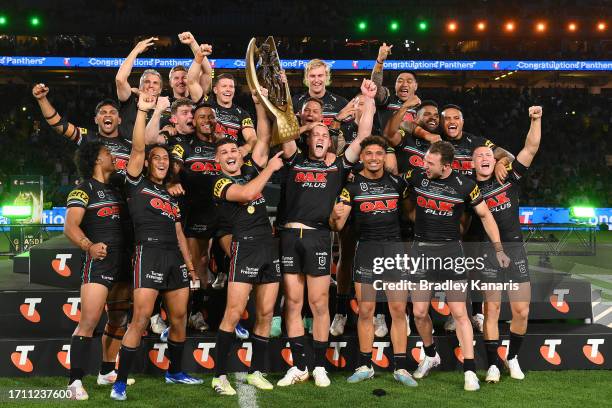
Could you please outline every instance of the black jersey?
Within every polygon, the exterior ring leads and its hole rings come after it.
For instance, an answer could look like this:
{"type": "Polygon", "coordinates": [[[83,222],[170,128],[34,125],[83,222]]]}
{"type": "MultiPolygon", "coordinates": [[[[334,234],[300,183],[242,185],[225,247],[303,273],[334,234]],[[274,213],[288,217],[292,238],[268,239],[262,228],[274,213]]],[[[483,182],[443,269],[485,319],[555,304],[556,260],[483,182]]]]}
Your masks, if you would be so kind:
{"type": "Polygon", "coordinates": [[[234,140],[241,146],[245,144],[246,142],[243,135],[243,130],[246,128],[254,128],[253,122],[248,112],[242,108],[232,103],[231,107],[227,108],[219,105],[215,97],[211,98],[211,99],[211,106],[212,106],[216,116],[216,128],[215,132],[222,134],[234,140]]]}
{"type": "Polygon", "coordinates": [[[67,208],[80,207],[86,210],[80,226],[87,237],[94,243],[102,242],[111,247],[120,247],[125,243],[122,219],[126,214],[125,202],[122,199],[120,193],[109,184],[104,184],[92,178],[81,183],[69,193],[67,200],[67,208]]]}
{"type": "Polygon", "coordinates": [[[395,147],[396,159],[397,157],[398,170],[400,173],[404,173],[410,170],[423,168],[424,162],[424,156],[430,146],[429,142],[407,134],[403,130],[399,130],[402,135],[402,141],[395,147]]]}
{"type": "MultiPolygon", "coordinates": [[[[377,111],[378,127],[384,130],[387,123],[393,115],[402,107],[403,103],[396,94],[392,95],[388,95],[382,103],[377,105],[377,111]]],[[[416,111],[413,109],[408,109],[406,112],[402,121],[407,121],[414,122],[416,115],[416,111]]]]}
{"type": "Polygon", "coordinates": [[[283,213],[278,216],[284,223],[293,222],[298,222],[313,228],[324,229],[329,229],[329,217],[336,199],[340,193],[347,176],[354,164],[348,162],[344,156],[340,156],[328,167],[324,161],[312,160],[306,155],[297,151],[291,158],[286,160],[287,174],[282,185],[281,200],[279,207],[283,209],[283,213]]]}
{"type": "Polygon", "coordinates": [[[462,174],[467,176],[471,176],[474,174],[472,158],[472,153],[477,147],[484,146],[490,147],[493,151],[497,147],[493,142],[487,139],[468,133],[464,131],[461,138],[459,140],[455,140],[447,138],[443,138],[452,144],[455,150],[455,157],[452,164],[452,168],[462,174]]]}
{"type": "MultiPolygon", "coordinates": [[[[138,104],[137,106],[139,95],[132,92],[129,97],[126,101],[120,102],[119,114],[121,118],[121,123],[119,126],[120,134],[124,135],[125,139],[131,142],[133,134],[133,131],[138,111],[138,104]]],[[[153,111],[152,110],[147,113],[147,117],[146,121],[148,122],[153,111]]]]}
{"type": "Polygon", "coordinates": [[[194,133],[186,134],[180,134],[178,133],[174,136],[169,136],[168,139],[168,145],[171,149],[176,145],[182,145],[184,146],[190,144],[195,138],[194,133]]]}
{"type": "MultiPolygon", "coordinates": [[[[343,97],[332,93],[327,90],[323,96],[324,97],[319,98],[323,104],[323,108],[322,113],[323,117],[322,122],[329,127],[332,123],[334,118],[349,102],[343,97]]],[[[301,113],[303,105],[305,104],[307,100],[311,98],[310,94],[307,92],[300,95],[295,95],[292,97],[292,101],[294,112],[299,115],[301,113]]]]}
{"type": "Polygon", "coordinates": [[[272,228],[268,217],[265,198],[261,193],[253,200],[247,203],[241,203],[227,200],[226,195],[229,188],[232,184],[244,185],[258,176],[261,170],[253,161],[247,160],[241,168],[239,175],[232,176],[222,173],[217,177],[213,190],[213,195],[218,205],[217,211],[220,215],[221,219],[232,226],[233,241],[241,241],[268,238],[272,237],[272,228]]]}
{"type": "Polygon", "coordinates": [[[195,138],[189,143],[183,143],[177,144],[173,147],[172,154],[173,158],[183,164],[182,170],[180,174],[181,182],[186,191],[188,199],[193,202],[197,200],[198,210],[205,209],[209,209],[214,210],[212,196],[213,186],[221,172],[220,164],[215,162],[215,153],[216,155],[215,144],[195,138]]]}
{"type": "Polygon", "coordinates": [[[350,205],[354,224],[360,241],[400,241],[400,201],[408,195],[408,185],[404,178],[394,176],[385,172],[380,179],[369,179],[360,174],[355,175],[353,182],[349,183],[343,188],[340,199],[350,205]]]}
{"type": "MultiPolygon", "coordinates": [[[[498,226],[502,242],[522,242],[522,234],[519,217],[519,207],[520,183],[522,176],[529,170],[516,159],[511,165],[508,177],[503,184],[499,183],[494,175],[489,179],[477,182],[482,194],[484,200],[495,219],[498,226]]],[[[484,240],[486,236],[483,226],[478,218],[474,217],[472,221],[476,229],[479,239],[484,240]]]]}
{"type": "Polygon", "coordinates": [[[441,241],[460,241],[460,219],[467,206],[476,207],[482,200],[482,196],[475,181],[454,171],[448,177],[441,179],[428,179],[424,170],[418,169],[407,172],[404,176],[405,180],[414,188],[414,194],[416,201],[415,240],[436,242],[441,241]]]}
{"type": "Polygon", "coordinates": [[[136,178],[127,175],[126,180],[129,212],[133,222],[136,244],[158,243],[163,244],[178,244],[176,233],[176,222],[180,222],[180,212],[177,200],[168,193],[165,186],[157,184],[142,175],[136,178]]]}
{"type": "Polygon", "coordinates": [[[100,135],[96,130],[87,128],[77,127],[77,137],[73,140],[77,146],[81,146],[84,144],[94,142],[102,142],[109,150],[111,155],[115,160],[115,168],[118,170],[125,170],[128,162],[131,150],[131,146],[130,142],[126,140],[120,130],[118,137],[108,137],[100,135]]]}

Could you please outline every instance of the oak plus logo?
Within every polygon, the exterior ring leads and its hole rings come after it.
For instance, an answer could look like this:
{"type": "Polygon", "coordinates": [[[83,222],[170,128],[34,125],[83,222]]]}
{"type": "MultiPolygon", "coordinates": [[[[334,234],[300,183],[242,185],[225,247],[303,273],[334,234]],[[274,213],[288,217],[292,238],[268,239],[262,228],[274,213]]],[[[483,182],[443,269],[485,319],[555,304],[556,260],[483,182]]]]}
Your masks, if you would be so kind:
{"type": "Polygon", "coordinates": [[[340,368],[344,368],[346,365],[346,360],[341,353],[341,349],[347,347],[347,342],[337,342],[333,341],[335,342],[330,342],[329,346],[330,346],[326,352],[326,357],[329,362],[336,367],[340,368]]]}
{"type": "Polygon", "coordinates": [[[445,300],[445,292],[436,292],[431,300],[431,305],[434,311],[441,315],[447,316],[450,314],[450,310],[445,300]]]}
{"type": "Polygon", "coordinates": [[[281,355],[286,364],[290,366],[293,366],[293,359],[290,347],[290,343],[286,342],[285,346],[281,351],[281,355]]]}
{"type": "Polygon", "coordinates": [[[20,305],[19,309],[23,317],[29,321],[33,323],[39,323],[41,319],[40,315],[36,309],[36,305],[42,302],[42,298],[25,298],[24,303],[20,305]]]}
{"type": "Polygon", "coordinates": [[[35,347],[34,345],[21,345],[16,347],[16,351],[11,354],[11,360],[15,367],[16,367],[23,372],[29,373],[33,371],[34,367],[32,361],[28,357],[29,352],[34,351],[35,347]]]}
{"type": "Polygon", "coordinates": [[[71,368],[70,364],[70,344],[66,344],[62,346],[62,350],[57,353],[57,358],[59,362],[64,368],[69,370],[71,368]]]}
{"type": "Polygon", "coordinates": [[[385,368],[389,367],[389,359],[384,353],[385,348],[390,347],[390,342],[376,342],[376,340],[373,344],[372,356],[371,359],[378,367],[385,368]]]}
{"type": "Polygon", "coordinates": [[[216,345],[216,343],[205,343],[203,342],[198,344],[197,348],[193,351],[193,355],[196,362],[203,367],[207,369],[213,369],[215,366],[215,362],[210,352],[216,345]]]}
{"type": "Polygon", "coordinates": [[[58,274],[63,277],[71,277],[71,270],[67,264],[67,260],[72,258],[72,254],[65,254],[59,253],[61,254],[57,254],[54,260],[52,260],[51,265],[54,271],[58,274]]]}
{"type": "Polygon", "coordinates": [[[565,314],[569,312],[570,308],[568,303],[565,300],[565,296],[570,294],[570,289],[553,289],[553,295],[550,296],[550,302],[553,307],[558,311],[565,314]]]}
{"type": "Polygon", "coordinates": [[[594,364],[599,365],[603,365],[605,360],[603,354],[599,350],[599,346],[604,344],[605,340],[601,338],[596,339],[588,339],[587,344],[583,346],[582,350],[585,356],[588,360],[594,364]]]}
{"type": "Polygon", "coordinates": [[[158,368],[162,370],[167,370],[169,366],[169,361],[167,357],[165,357],[165,352],[168,346],[167,343],[155,343],[151,349],[148,354],[150,361],[158,368]]]}
{"type": "Polygon", "coordinates": [[[555,365],[560,365],[562,360],[560,354],[556,351],[556,347],[562,343],[562,339],[545,339],[544,344],[540,348],[540,353],[543,358],[549,363],[555,365]]]}
{"type": "Polygon", "coordinates": [[[69,297],[66,302],[63,306],[62,309],[65,315],[71,320],[78,323],[80,320],[80,312],[79,308],[80,298],[78,297],[69,297]]]}
{"type": "Polygon", "coordinates": [[[241,347],[237,351],[237,355],[239,359],[245,366],[249,367],[251,366],[252,354],[252,343],[250,342],[244,342],[241,347]]]}
{"type": "Polygon", "coordinates": [[[421,341],[417,341],[415,346],[411,351],[411,355],[414,360],[418,363],[420,363],[425,357],[423,342],[421,341]]]}

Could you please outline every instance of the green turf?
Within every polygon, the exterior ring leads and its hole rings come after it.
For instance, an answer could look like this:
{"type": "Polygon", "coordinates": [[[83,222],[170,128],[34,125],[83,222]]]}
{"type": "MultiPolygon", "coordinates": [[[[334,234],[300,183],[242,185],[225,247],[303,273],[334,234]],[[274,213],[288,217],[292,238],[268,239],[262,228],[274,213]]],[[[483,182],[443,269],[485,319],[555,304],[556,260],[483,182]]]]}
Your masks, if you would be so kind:
{"type": "MultiPolygon", "coordinates": [[[[408,388],[395,382],[390,373],[377,374],[376,379],[356,384],[345,383],[346,373],[331,375],[332,385],[325,389],[315,387],[312,381],[287,388],[256,392],[258,407],[323,407],[327,408],[384,406],[447,407],[477,407],[481,406],[502,407],[553,407],[568,406],[589,408],[609,406],[612,399],[612,371],[568,371],[558,372],[549,371],[545,372],[528,372],[525,380],[520,382],[504,376],[498,385],[481,384],[480,392],[470,393],[463,391],[463,375],[459,372],[436,372],[420,382],[418,388],[408,388]],[[376,397],[372,392],[375,388],[386,390],[386,396],[376,397]]],[[[223,397],[215,395],[210,386],[211,375],[203,376],[205,384],[201,386],[166,385],[161,378],[137,375],[137,384],[128,388],[128,402],[119,403],[109,399],[110,388],[95,385],[94,377],[86,377],[85,384],[90,395],[89,401],[78,402],[64,401],[33,401],[23,400],[16,403],[7,403],[6,395],[8,388],[52,388],[59,389],[65,386],[66,379],[57,377],[36,378],[0,379],[0,389],[3,395],[0,399],[1,406],[29,406],[62,407],[68,405],[83,407],[117,406],[132,407],[187,407],[194,406],[239,407],[238,397],[223,397]]],[[[269,375],[273,383],[279,379],[280,375],[269,375]]],[[[484,371],[478,375],[484,378],[484,371]]]]}

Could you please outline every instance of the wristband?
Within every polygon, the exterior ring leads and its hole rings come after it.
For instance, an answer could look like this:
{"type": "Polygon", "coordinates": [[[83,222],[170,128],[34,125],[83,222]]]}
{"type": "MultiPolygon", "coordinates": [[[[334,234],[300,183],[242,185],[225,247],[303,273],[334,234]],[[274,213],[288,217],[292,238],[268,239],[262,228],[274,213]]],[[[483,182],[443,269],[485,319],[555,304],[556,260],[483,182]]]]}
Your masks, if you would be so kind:
{"type": "Polygon", "coordinates": [[[138,111],[143,112],[147,114],[148,114],[148,111],[147,110],[143,110],[139,108],[138,107],[138,111]]]}
{"type": "Polygon", "coordinates": [[[384,65],[384,61],[382,62],[379,61],[377,57],[376,62],[377,63],[381,65],[384,65]]]}

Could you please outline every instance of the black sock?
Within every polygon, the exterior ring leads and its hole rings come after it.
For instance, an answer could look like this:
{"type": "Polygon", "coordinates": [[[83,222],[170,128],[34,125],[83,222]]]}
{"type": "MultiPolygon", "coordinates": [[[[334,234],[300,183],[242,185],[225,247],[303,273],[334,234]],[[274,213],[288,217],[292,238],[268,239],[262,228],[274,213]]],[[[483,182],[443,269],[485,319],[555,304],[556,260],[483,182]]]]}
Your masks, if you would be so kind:
{"type": "Polygon", "coordinates": [[[510,339],[508,355],[507,359],[510,360],[514,359],[518,354],[521,347],[523,341],[524,335],[521,335],[510,332],[510,339]]]}
{"type": "Polygon", "coordinates": [[[472,302],[472,316],[473,316],[477,314],[481,314],[483,313],[482,306],[482,302],[472,302]]]}
{"type": "Polygon", "coordinates": [[[469,371],[475,372],[476,370],[475,361],[473,358],[471,359],[464,358],[463,366],[464,372],[469,371]]]}
{"type": "Polygon", "coordinates": [[[501,371],[501,366],[498,355],[497,350],[499,346],[499,340],[484,340],[487,356],[488,364],[489,366],[494,365],[498,367],[501,371]]]}
{"type": "Polygon", "coordinates": [[[358,367],[365,366],[371,368],[372,366],[372,361],[371,359],[372,355],[372,351],[366,352],[359,351],[358,367]]]}
{"type": "Polygon", "coordinates": [[[115,369],[116,362],[115,364],[114,360],[113,362],[110,362],[102,361],[100,367],[99,373],[103,375],[105,375],[109,373],[115,369]]]}
{"type": "Polygon", "coordinates": [[[197,289],[199,290],[195,290],[192,294],[192,303],[191,307],[192,312],[190,313],[194,314],[201,311],[203,308],[205,296],[205,292],[204,289],[197,289]]]}
{"type": "Polygon", "coordinates": [[[293,363],[300,371],[304,371],[306,368],[305,342],[305,336],[299,336],[297,337],[293,337],[288,339],[290,344],[291,354],[292,352],[293,363]]]}
{"type": "Polygon", "coordinates": [[[325,367],[325,356],[328,346],[328,342],[326,341],[320,342],[322,341],[313,340],[314,358],[314,368],[319,367],[325,367]]]}
{"type": "Polygon", "coordinates": [[[403,369],[407,369],[407,357],[406,353],[396,353],[393,358],[394,362],[394,369],[397,370],[403,369]]]}
{"type": "Polygon", "coordinates": [[[425,355],[429,357],[435,357],[436,353],[436,350],[435,343],[433,343],[429,346],[425,346],[423,347],[424,349],[425,355]]]}
{"type": "Polygon", "coordinates": [[[227,363],[229,354],[233,345],[234,337],[234,332],[227,332],[219,329],[217,333],[216,340],[216,357],[215,362],[216,366],[215,371],[215,377],[227,374],[227,363]]]}
{"type": "Polygon", "coordinates": [[[343,294],[339,294],[337,295],[336,304],[336,314],[340,314],[346,316],[348,312],[348,303],[349,305],[350,296],[348,295],[343,294]]]}
{"type": "Polygon", "coordinates": [[[282,316],[281,304],[282,296],[277,296],[274,307],[273,316],[282,316]]]}
{"type": "Polygon", "coordinates": [[[71,364],[69,384],[71,384],[76,380],[81,380],[84,375],[84,364],[90,353],[91,337],[79,336],[72,336],[70,347],[70,356],[71,364]]]}
{"type": "Polygon", "coordinates": [[[175,342],[168,339],[168,355],[170,364],[169,365],[168,372],[173,375],[182,371],[182,359],[185,342],[175,342]]]}
{"type": "Polygon", "coordinates": [[[256,371],[265,372],[265,365],[267,354],[268,347],[269,343],[269,338],[256,335],[257,334],[251,334],[251,338],[253,346],[252,353],[252,359],[250,368],[247,372],[252,373],[256,371]]]}
{"type": "Polygon", "coordinates": [[[131,368],[137,352],[138,348],[132,348],[122,345],[120,350],[119,357],[119,365],[116,382],[122,382],[127,383],[127,378],[131,368]]]}

